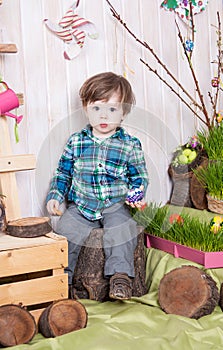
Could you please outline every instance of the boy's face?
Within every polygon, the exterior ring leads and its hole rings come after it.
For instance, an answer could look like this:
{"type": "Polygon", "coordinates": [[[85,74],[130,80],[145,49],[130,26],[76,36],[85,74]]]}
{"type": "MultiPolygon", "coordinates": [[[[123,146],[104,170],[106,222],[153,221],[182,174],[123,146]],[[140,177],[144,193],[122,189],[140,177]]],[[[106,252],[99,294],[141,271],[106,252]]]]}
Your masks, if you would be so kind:
{"type": "Polygon", "coordinates": [[[88,118],[89,122],[93,129],[93,135],[99,138],[105,138],[109,137],[114,134],[124,118],[123,113],[122,106],[120,102],[120,98],[118,94],[114,93],[108,101],[96,101],[87,105],[85,110],[88,118]]]}

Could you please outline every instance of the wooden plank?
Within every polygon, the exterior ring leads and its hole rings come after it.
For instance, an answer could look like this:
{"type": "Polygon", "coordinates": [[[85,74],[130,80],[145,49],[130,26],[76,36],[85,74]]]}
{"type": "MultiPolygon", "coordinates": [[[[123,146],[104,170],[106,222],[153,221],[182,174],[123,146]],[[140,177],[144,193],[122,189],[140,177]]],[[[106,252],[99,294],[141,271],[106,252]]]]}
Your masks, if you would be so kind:
{"type": "Polygon", "coordinates": [[[60,275],[64,273],[64,269],[53,269],[52,274],[53,272],[53,276],[60,275]]]}
{"type": "Polygon", "coordinates": [[[21,171],[35,169],[36,165],[36,159],[34,154],[29,154],[25,155],[12,155],[0,156],[0,173],[8,172],[21,171]]]}
{"type": "Polygon", "coordinates": [[[29,311],[32,315],[34,318],[36,322],[37,325],[39,320],[39,319],[42,313],[45,309],[46,308],[40,308],[38,309],[29,311]]]}
{"type": "Polygon", "coordinates": [[[46,235],[38,237],[30,238],[25,238],[15,237],[8,235],[4,233],[0,233],[0,251],[18,249],[39,246],[39,247],[50,244],[57,244],[57,240],[66,242],[67,241],[65,237],[57,235],[57,234],[53,233],[51,237],[50,233],[46,235]]]}
{"type": "Polygon", "coordinates": [[[44,236],[54,239],[52,240],[62,240],[67,239],[65,237],[57,234],[52,231],[48,233],[44,236]]]}
{"type": "Polygon", "coordinates": [[[0,252],[0,277],[13,276],[26,273],[45,270],[49,270],[62,269],[68,265],[67,242],[65,241],[59,241],[59,242],[44,246],[39,246],[22,249],[6,250],[0,252]]]}
{"type": "Polygon", "coordinates": [[[17,48],[15,44],[0,44],[0,53],[17,53],[17,48]]]}
{"type": "Polygon", "coordinates": [[[16,173],[10,172],[12,173],[1,173],[0,178],[0,194],[4,194],[5,198],[4,199],[6,214],[6,219],[9,220],[17,219],[21,217],[21,213],[18,194],[17,185],[15,174],[16,173]]]}
{"type": "Polygon", "coordinates": [[[11,303],[15,303],[16,304],[21,303],[26,306],[38,304],[52,301],[68,297],[68,274],[62,274],[62,275],[39,278],[20,282],[8,284],[0,285],[0,305],[11,303]]]}
{"type": "MultiPolygon", "coordinates": [[[[5,173],[0,175],[0,193],[6,196],[5,197],[4,201],[6,208],[6,220],[12,220],[21,217],[20,205],[19,200],[17,185],[15,173],[5,173]]],[[[0,156],[10,155],[12,154],[11,143],[8,126],[7,118],[1,115],[0,120],[0,156]]]]}

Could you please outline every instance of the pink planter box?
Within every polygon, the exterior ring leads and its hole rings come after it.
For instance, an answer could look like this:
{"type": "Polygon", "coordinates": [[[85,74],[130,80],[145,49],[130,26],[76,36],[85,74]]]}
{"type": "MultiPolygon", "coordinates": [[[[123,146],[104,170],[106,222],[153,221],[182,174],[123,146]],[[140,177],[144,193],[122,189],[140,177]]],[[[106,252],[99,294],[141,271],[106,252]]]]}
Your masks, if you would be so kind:
{"type": "Polygon", "coordinates": [[[177,257],[183,258],[197,263],[202,265],[206,268],[219,268],[223,267],[223,252],[205,252],[176,243],[147,233],[146,236],[146,247],[148,248],[152,247],[166,252],[171,254],[177,257]]]}

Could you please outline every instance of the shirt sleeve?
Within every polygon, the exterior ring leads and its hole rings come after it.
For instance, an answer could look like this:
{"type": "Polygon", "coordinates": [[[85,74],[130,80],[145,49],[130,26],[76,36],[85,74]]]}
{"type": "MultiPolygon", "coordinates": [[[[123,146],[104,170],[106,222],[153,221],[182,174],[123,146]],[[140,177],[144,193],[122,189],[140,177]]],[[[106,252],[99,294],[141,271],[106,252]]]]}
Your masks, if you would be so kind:
{"type": "Polygon", "coordinates": [[[62,203],[71,186],[71,182],[73,173],[74,155],[74,142],[72,137],[70,137],[67,142],[65,146],[62,154],[59,160],[57,168],[54,174],[51,182],[49,191],[46,200],[47,203],[50,199],[55,199],[62,203]]]}
{"type": "Polygon", "coordinates": [[[144,186],[144,191],[145,193],[149,182],[148,178],[148,174],[143,150],[142,149],[141,142],[136,138],[133,139],[133,144],[132,151],[129,158],[128,165],[128,173],[129,185],[129,189],[133,189],[138,188],[142,185],[144,186]]]}

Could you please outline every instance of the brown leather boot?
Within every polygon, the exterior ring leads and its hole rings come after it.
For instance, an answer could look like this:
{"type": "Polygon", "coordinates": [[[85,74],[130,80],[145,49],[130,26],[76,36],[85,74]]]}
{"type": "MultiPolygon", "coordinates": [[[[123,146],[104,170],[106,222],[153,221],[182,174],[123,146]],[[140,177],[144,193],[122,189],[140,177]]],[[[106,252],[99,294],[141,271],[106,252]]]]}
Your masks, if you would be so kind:
{"type": "Polygon", "coordinates": [[[132,281],[128,276],[126,273],[115,273],[110,279],[110,286],[109,297],[113,299],[126,300],[130,299],[132,295],[132,281]]]}

